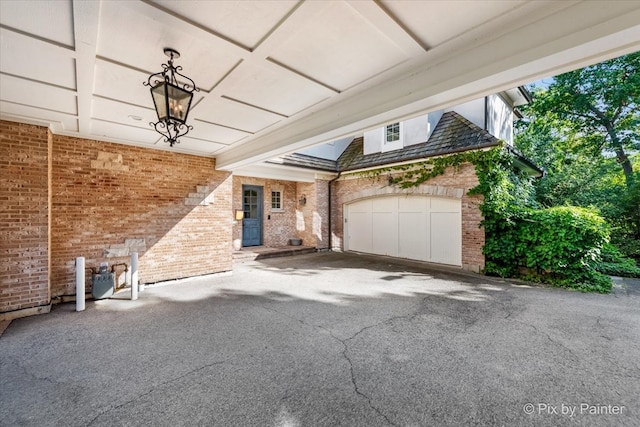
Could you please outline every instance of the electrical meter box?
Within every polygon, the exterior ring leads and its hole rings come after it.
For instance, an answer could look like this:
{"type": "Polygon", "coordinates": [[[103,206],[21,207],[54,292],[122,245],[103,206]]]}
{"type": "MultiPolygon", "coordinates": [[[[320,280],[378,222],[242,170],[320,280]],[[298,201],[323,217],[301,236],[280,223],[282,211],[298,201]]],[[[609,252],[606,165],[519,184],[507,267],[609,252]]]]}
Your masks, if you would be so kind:
{"type": "Polygon", "coordinates": [[[108,272],[108,267],[105,265],[101,265],[97,273],[92,273],[92,295],[95,300],[102,299],[111,297],[113,295],[115,286],[115,272],[108,272]]]}

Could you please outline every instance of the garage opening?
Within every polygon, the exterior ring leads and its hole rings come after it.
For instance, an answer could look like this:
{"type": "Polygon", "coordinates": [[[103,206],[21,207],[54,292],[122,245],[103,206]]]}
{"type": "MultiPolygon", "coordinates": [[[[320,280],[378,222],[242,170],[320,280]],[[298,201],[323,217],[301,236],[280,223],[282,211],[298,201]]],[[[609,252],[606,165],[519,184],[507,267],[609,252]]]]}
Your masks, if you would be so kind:
{"type": "Polygon", "coordinates": [[[345,250],[460,266],[462,257],[461,208],[461,200],[426,196],[401,195],[370,198],[344,205],[345,237],[345,250]]]}

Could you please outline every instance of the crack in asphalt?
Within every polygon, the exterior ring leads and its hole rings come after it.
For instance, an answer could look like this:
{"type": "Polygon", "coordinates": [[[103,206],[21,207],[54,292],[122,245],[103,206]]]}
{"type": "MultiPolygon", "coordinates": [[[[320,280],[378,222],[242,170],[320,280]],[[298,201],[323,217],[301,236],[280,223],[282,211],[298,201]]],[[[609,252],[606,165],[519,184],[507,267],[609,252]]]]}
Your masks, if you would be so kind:
{"type": "Polygon", "coordinates": [[[177,381],[190,375],[212,366],[223,364],[227,362],[227,359],[222,361],[218,361],[207,364],[191,370],[177,377],[169,379],[158,384],[154,386],[150,389],[144,393],[138,395],[130,399],[125,402],[112,406],[96,415],[92,420],[87,423],[87,426],[92,425],[97,419],[110,412],[128,405],[138,400],[151,394],[157,389],[173,382],[177,381]]]}
{"type": "Polygon", "coordinates": [[[573,356],[577,361],[581,359],[569,348],[560,342],[554,339],[546,332],[539,330],[535,325],[518,320],[512,319],[514,321],[534,329],[535,332],[544,336],[551,342],[557,346],[561,347],[573,356]]]}
{"type": "Polygon", "coordinates": [[[252,305],[288,318],[311,328],[323,330],[331,337],[342,344],[343,348],[342,355],[349,365],[350,379],[355,393],[365,399],[369,407],[373,410],[391,426],[397,426],[397,424],[390,420],[388,416],[382,412],[382,410],[373,404],[371,397],[361,391],[358,386],[354,369],[354,363],[348,355],[349,348],[348,342],[352,340],[365,331],[371,329],[390,323],[396,320],[403,319],[413,320],[419,314],[421,306],[410,314],[399,316],[394,316],[374,324],[365,326],[349,337],[345,339],[338,337],[329,329],[319,325],[312,324],[298,318],[266,306],[257,304],[252,305]]]}
{"type": "Polygon", "coordinates": [[[398,426],[393,422],[377,407],[373,404],[370,397],[359,389],[354,371],[354,365],[351,359],[347,353],[349,349],[346,341],[350,340],[354,338],[366,328],[364,328],[353,336],[343,341],[338,338],[334,336],[334,338],[338,339],[342,344],[344,348],[342,354],[342,355],[349,365],[350,377],[355,393],[360,396],[364,398],[367,402],[368,406],[376,412],[380,416],[385,419],[388,424],[394,426],[398,426]]]}
{"type": "Polygon", "coordinates": [[[27,368],[24,366],[18,361],[14,359],[14,363],[24,374],[26,376],[36,381],[44,381],[54,385],[60,384],[65,382],[58,381],[48,377],[42,377],[38,376],[34,373],[29,372],[27,368]]]}
{"type": "Polygon", "coordinates": [[[506,314],[502,319],[509,319],[513,315],[517,308],[518,307],[514,307],[513,298],[508,294],[508,290],[499,297],[492,298],[491,301],[499,305],[506,314]]]}
{"type": "MultiPolygon", "coordinates": [[[[511,319],[511,320],[532,328],[536,333],[546,336],[548,340],[557,346],[561,347],[573,356],[575,360],[579,361],[581,358],[572,350],[560,342],[554,339],[547,333],[538,329],[535,325],[531,324],[515,319],[511,319]]],[[[623,378],[627,378],[640,379],[640,376],[636,375],[635,372],[614,372],[609,369],[606,369],[602,372],[607,372],[608,375],[623,378]]],[[[575,368],[581,370],[590,374],[591,372],[588,367],[584,367],[580,368],[575,368]]],[[[598,317],[595,324],[601,327],[603,326],[600,323],[600,317],[598,317]]],[[[611,338],[603,335],[599,335],[599,336],[608,340],[609,341],[614,341],[611,338]]],[[[636,370],[640,371],[640,368],[634,367],[629,367],[626,369],[632,370],[636,370]]]]}

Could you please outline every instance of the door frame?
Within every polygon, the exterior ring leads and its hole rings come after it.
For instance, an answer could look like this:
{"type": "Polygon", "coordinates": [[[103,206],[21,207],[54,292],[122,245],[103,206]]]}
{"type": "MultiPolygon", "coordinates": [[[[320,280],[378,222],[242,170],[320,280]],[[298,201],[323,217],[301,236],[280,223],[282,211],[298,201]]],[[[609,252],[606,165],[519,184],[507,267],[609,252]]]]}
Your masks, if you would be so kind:
{"type": "Polygon", "coordinates": [[[245,213],[245,217],[242,221],[241,243],[243,247],[260,246],[264,244],[264,238],[263,234],[264,230],[264,201],[263,197],[264,193],[264,189],[263,186],[253,185],[247,185],[243,184],[242,187],[241,197],[242,199],[242,208],[245,213]],[[245,239],[244,232],[245,228],[246,214],[244,200],[246,190],[255,190],[257,193],[257,221],[256,223],[258,227],[259,233],[259,240],[257,245],[245,245],[245,239]]]}

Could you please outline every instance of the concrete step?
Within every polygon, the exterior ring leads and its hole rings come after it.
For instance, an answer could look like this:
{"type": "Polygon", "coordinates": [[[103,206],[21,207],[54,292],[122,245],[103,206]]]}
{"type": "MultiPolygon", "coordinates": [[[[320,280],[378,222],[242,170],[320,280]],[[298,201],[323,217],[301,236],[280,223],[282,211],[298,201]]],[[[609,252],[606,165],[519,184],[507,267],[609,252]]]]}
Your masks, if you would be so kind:
{"type": "Polygon", "coordinates": [[[255,260],[297,255],[316,252],[316,247],[300,246],[266,247],[261,246],[259,247],[249,247],[233,252],[233,263],[241,263],[255,260]]]}

